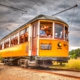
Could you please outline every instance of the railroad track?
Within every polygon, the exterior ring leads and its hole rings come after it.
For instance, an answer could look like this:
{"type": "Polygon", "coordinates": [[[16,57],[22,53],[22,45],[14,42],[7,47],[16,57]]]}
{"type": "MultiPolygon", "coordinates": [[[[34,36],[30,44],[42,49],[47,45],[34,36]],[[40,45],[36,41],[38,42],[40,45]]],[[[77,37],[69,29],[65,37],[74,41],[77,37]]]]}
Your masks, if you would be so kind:
{"type": "Polygon", "coordinates": [[[18,68],[20,68],[24,70],[27,70],[39,73],[46,73],[60,76],[64,77],[73,78],[79,80],[80,80],[80,71],[74,71],[70,70],[72,71],[68,70],[60,69],[56,69],[44,68],[27,68],[29,69],[25,68],[21,68],[20,66],[11,66],[5,65],[5,67],[18,68]]]}
{"type": "Polygon", "coordinates": [[[49,74],[59,75],[59,76],[69,77],[69,78],[74,78],[80,80],[80,72],[79,71],[72,71],[72,70],[71,71],[70,70],[64,70],[62,71],[62,69],[59,69],[58,71],[57,69],[53,70],[53,69],[49,69],[48,67],[47,69],[43,69],[42,67],[41,69],[32,69],[32,68],[27,70],[30,70],[40,73],[42,72],[42,73],[49,73],[49,74]],[[75,75],[76,73],[79,74],[79,75],[75,75]],[[67,74],[67,72],[71,74],[67,74]],[[65,73],[62,72],[65,71],[65,73]],[[72,75],[71,73],[73,73],[72,75]],[[57,70],[57,71],[56,70],[57,70]]]}
{"type": "Polygon", "coordinates": [[[52,71],[51,71],[48,70],[44,72],[48,73],[58,75],[71,78],[80,79],[80,76],[76,75],[75,76],[75,71],[74,74],[70,74],[73,73],[73,70],[72,72],[70,71],[64,71],[65,72],[64,74],[63,71],[57,71],[52,70],[52,71]],[[68,75],[67,72],[69,73],[68,75]]]}

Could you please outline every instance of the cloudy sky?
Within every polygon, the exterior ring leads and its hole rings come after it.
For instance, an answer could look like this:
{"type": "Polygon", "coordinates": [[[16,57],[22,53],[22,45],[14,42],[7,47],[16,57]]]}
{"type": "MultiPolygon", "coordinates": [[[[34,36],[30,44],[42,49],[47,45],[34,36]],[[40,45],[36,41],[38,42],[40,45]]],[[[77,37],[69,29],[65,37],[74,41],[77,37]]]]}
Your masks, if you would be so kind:
{"type": "Polygon", "coordinates": [[[36,16],[40,14],[52,15],[58,12],[73,6],[76,4],[78,4],[78,7],[74,9],[74,8],[63,13],[57,15],[55,16],[63,20],[67,23],[68,23],[70,27],[69,28],[69,37],[70,51],[71,49],[80,48],[80,0],[0,0],[0,4],[2,4],[17,8],[21,9],[25,11],[27,11],[27,13],[25,13],[25,12],[14,9],[13,9],[0,5],[0,39],[11,32],[9,31],[10,29],[12,31],[16,29],[36,16]],[[9,30],[6,29],[7,27],[9,30]]]}

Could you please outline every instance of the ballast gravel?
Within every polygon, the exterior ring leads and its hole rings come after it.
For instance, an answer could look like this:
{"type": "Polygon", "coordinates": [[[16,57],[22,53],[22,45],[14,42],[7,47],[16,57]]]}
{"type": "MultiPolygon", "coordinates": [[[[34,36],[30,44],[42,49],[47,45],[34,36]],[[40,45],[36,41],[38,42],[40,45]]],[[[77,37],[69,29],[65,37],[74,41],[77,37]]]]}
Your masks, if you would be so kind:
{"type": "Polygon", "coordinates": [[[33,71],[30,70],[17,67],[15,67],[9,66],[9,67],[2,64],[0,64],[0,80],[80,80],[78,79],[70,78],[57,75],[53,74],[51,74],[43,72],[39,72],[33,71]]]}

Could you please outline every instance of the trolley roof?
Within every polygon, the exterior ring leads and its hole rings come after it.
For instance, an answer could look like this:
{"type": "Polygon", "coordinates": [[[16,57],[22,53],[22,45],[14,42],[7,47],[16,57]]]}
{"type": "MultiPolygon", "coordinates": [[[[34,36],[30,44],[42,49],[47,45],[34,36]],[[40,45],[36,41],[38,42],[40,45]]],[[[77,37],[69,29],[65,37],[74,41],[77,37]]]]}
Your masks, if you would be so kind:
{"type": "Polygon", "coordinates": [[[42,15],[39,15],[34,18],[27,23],[31,23],[37,20],[50,20],[62,22],[68,25],[67,23],[60,19],[56,17],[52,16],[45,15],[41,14],[42,15]]]}
{"type": "Polygon", "coordinates": [[[67,23],[56,17],[52,16],[50,16],[41,14],[37,16],[28,22],[23,25],[12,32],[6,36],[1,39],[2,40],[8,36],[12,34],[24,26],[38,20],[50,20],[57,21],[67,24],[65,25],[69,25],[67,23]]]}

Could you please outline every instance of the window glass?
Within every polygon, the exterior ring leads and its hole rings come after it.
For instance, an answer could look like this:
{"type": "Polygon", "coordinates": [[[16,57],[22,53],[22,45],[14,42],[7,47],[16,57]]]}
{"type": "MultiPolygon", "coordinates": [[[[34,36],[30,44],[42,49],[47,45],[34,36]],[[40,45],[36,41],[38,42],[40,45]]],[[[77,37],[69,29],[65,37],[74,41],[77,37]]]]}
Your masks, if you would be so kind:
{"type": "Polygon", "coordinates": [[[16,33],[15,36],[15,45],[18,44],[18,33],[16,33]]]}
{"type": "Polygon", "coordinates": [[[7,38],[4,42],[4,46],[5,48],[9,47],[9,38],[7,38]]]}
{"type": "Polygon", "coordinates": [[[20,34],[24,34],[25,33],[25,29],[23,30],[22,31],[21,29],[20,34]]]}
{"type": "Polygon", "coordinates": [[[40,25],[40,37],[47,38],[51,38],[52,36],[52,22],[41,22],[40,25]]]}
{"type": "Polygon", "coordinates": [[[14,38],[14,34],[12,37],[11,35],[11,39],[13,39],[14,38]]]}
{"type": "Polygon", "coordinates": [[[6,42],[10,41],[9,40],[9,38],[4,41],[6,42]]]}
{"type": "Polygon", "coordinates": [[[24,43],[24,42],[28,41],[28,32],[29,28],[26,28],[21,31],[20,32],[20,43],[24,43]]]}
{"type": "Polygon", "coordinates": [[[25,28],[24,40],[26,43],[28,40],[28,36],[29,28],[27,28],[29,27],[25,28]]]}
{"type": "Polygon", "coordinates": [[[15,45],[15,35],[14,35],[12,36],[11,37],[11,46],[15,45]]]}
{"type": "Polygon", "coordinates": [[[55,24],[55,38],[59,38],[63,39],[64,37],[63,30],[63,26],[59,24],[55,24]]]}
{"type": "Polygon", "coordinates": [[[20,43],[23,43],[24,41],[24,35],[20,35],[20,43]]]}
{"type": "Polygon", "coordinates": [[[65,40],[68,41],[68,29],[65,25],[65,40]]]}
{"type": "Polygon", "coordinates": [[[3,40],[0,44],[0,49],[4,49],[4,43],[3,40]]]}
{"type": "Polygon", "coordinates": [[[29,30],[29,28],[25,28],[25,32],[28,32],[29,30]]]}
{"type": "Polygon", "coordinates": [[[2,43],[0,43],[0,51],[2,48],[2,43]]]}
{"type": "Polygon", "coordinates": [[[16,32],[15,37],[18,37],[18,33],[17,34],[16,32]]]}

